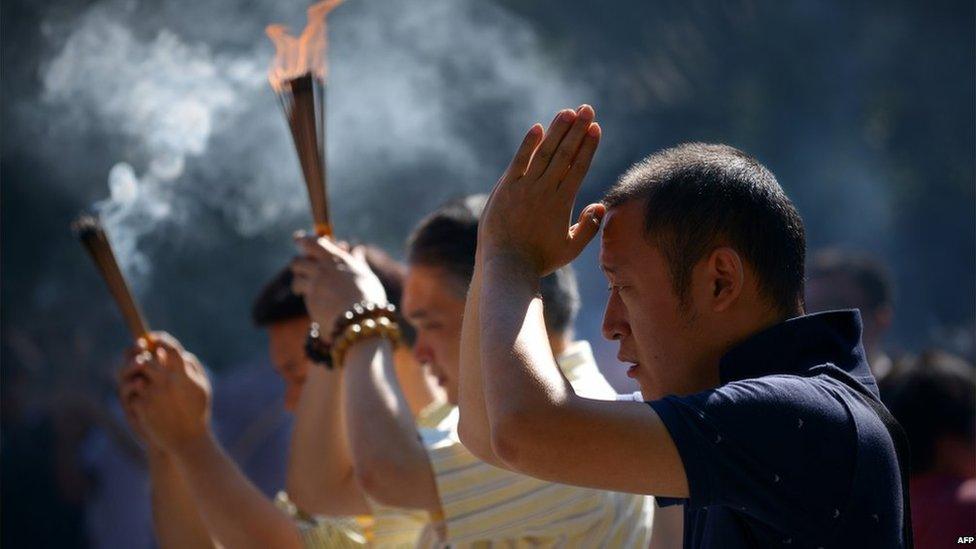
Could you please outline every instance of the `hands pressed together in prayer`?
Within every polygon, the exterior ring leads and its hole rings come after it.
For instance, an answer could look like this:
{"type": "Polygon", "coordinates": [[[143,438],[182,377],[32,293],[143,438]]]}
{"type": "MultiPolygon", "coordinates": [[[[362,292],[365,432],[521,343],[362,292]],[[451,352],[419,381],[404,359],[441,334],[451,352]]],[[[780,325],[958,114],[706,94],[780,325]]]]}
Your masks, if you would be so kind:
{"type": "Polygon", "coordinates": [[[491,194],[479,226],[479,253],[486,258],[505,256],[528,269],[531,276],[542,277],[574,260],[598,232],[605,209],[602,204],[590,204],[582,211],[576,224],[568,226],[576,195],[589,168],[601,137],[601,128],[595,121],[595,111],[588,105],[583,105],[575,111],[568,109],[559,112],[546,131],[538,124],[532,126],[491,194]]]}

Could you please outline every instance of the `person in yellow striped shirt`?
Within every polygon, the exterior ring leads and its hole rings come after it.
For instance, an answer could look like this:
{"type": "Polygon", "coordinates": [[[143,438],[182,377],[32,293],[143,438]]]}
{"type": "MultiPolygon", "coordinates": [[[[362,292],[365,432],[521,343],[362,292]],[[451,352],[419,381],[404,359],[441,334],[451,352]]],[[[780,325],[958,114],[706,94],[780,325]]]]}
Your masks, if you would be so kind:
{"type": "MultiPolygon", "coordinates": [[[[652,510],[650,498],[544,482],[500,468],[461,445],[457,430],[458,412],[454,406],[436,427],[418,429],[408,420],[402,393],[392,372],[390,344],[382,338],[366,338],[352,344],[342,364],[345,420],[357,479],[370,500],[384,506],[419,510],[418,520],[429,522],[415,545],[422,547],[563,546],[647,547],[652,510]]],[[[449,403],[456,405],[460,395],[461,328],[466,302],[465,297],[474,267],[478,217],[486,199],[483,195],[449,204],[422,221],[407,245],[409,269],[403,302],[403,313],[418,331],[414,351],[446,391],[449,403]]],[[[307,259],[294,263],[295,291],[304,295],[313,319],[328,327],[352,304],[361,301],[383,304],[386,299],[365,263],[326,240],[307,237],[298,241],[307,259]]],[[[548,279],[542,288],[554,356],[578,392],[612,400],[616,395],[598,371],[587,343],[572,341],[572,324],[578,305],[574,280],[568,268],[548,279]]]]}

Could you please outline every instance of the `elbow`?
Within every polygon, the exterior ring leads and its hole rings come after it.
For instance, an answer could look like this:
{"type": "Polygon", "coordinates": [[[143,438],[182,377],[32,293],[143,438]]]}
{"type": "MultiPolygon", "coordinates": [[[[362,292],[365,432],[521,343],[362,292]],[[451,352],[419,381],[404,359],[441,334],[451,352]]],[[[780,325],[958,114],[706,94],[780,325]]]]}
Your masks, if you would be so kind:
{"type": "Polygon", "coordinates": [[[490,441],[478,430],[474,427],[470,421],[465,421],[462,413],[458,426],[458,435],[463,446],[480,460],[491,463],[494,459],[490,441]]]}
{"type": "Polygon", "coordinates": [[[341,492],[353,482],[354,471],[350,466],[348,471],[333,480],[316,482],[312,478],[305,482],[299,477],[289,474],[286,480],[286,493],[293,504],[302,511],[315,514],[335,514],[330,504],[334,502],[334,494],[341,492]]]}
{"type": "Polygon", "coordinates": [[[523,472],[525,451],[531,443],[530,433],[531,427],[521,414],[508,413],[496,418],[492,424],[490,444],[492,453],[508,468],[514,471],[523,472]]]}
{"type": "Polygon", "coordinates": [[[398,461],[394,456],[372,456],[355,464],[354,469],[355,478],[361,490],[372,499],[381,504],[394,506],[400,503],[396,495],[395,488],[409,472],[398,461]]]}

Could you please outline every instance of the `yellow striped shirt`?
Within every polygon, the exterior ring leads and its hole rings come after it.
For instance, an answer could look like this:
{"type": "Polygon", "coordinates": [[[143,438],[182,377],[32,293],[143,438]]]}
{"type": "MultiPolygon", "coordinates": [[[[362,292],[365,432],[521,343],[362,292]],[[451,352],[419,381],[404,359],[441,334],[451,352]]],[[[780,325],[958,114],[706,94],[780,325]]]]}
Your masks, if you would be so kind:
{"type": "MultiPolygon", "coordinates": [[[[436,429],[424,429],[422,433],[435,475],[444,515],[443,523],[426,528],[419,543],[420,547],[441,547],[449,544],[452,548],[475,547],[648,547],[654,501],[649,497],[583,488],[543,481],[492,466],[477,459],[460,443],[457,433],[458,414],[455,409],[436,429]],[[435,533],[437,525],[446,533],[446,539],[440,540],[435,533]]],[[[557,361],[578,394],[591,398],[616,399],[616,394],[597,369],[588,342],[577,342],[557,361]]]]}

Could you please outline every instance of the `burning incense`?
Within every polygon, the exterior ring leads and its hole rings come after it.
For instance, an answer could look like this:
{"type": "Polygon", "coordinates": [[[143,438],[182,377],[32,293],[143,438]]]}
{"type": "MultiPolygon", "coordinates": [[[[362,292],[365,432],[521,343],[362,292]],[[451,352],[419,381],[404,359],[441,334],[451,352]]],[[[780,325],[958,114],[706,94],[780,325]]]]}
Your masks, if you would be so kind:
{"type": "Polygon", "coordinates": [[[73,230],[91,257],[106,283],[110,292],[115,300],[132,335],[137,341],[141,338],[151,345],[152,341],[149,328],[144,319],[140,309],[132,295],[117,262],[105,232],[99,221],[93,217],[84,215],[78,218],[72,225],[73,230]]]}
{"type": "Polygon", "coordinates": [[[316,233],[321,236],[332,236],[333,232],[328,209],[325,146],[325,99],[327,64],[326,59],[327,44],[325,18],[342,0],[325,0],[315,4],[308,9],[308,23],[299,38],[289,35],[286,28],[280,25],[269,25],[265,31],[276,47],[276,55],[269,72],[269,81],[278,98],[290,128],[308,192],[316,233]]]}

